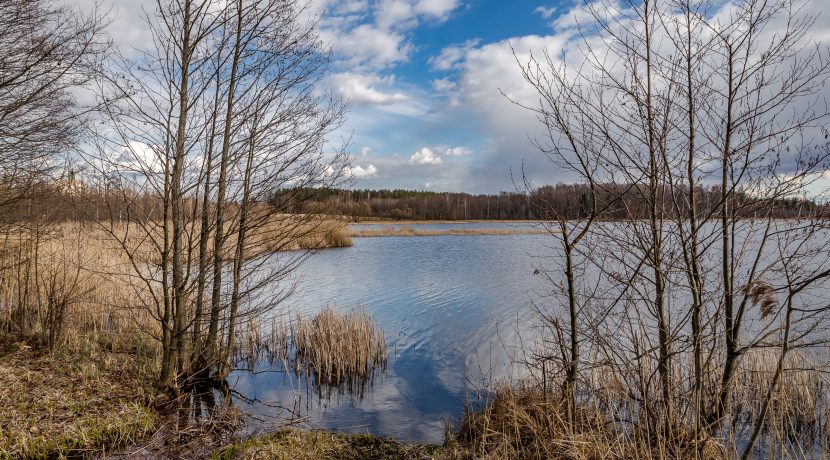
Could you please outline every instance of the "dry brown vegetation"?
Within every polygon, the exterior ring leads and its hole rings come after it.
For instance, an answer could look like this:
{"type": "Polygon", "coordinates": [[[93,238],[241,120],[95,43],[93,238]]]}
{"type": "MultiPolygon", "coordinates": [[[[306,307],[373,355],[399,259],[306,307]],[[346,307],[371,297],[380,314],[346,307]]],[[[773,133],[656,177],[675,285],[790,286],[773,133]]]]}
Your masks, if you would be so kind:
{"type": "Polygon", "coordinates": [[[465,458],[453,449],[430,445],[405,444],[388,439],[378,438],[368,434],[356,434],[350,435],[317,431],[290,430],[286,429],[265,437],[255,438],[223,449],[215,454],[214,458],[230,460],[237,459],[309,460],[326,459],[396,459],[405,460],[465,458]]]}
{"type": "Polygon", "coordinates": [[[308,378],[317,396],[327,398],[336,393],[348,395],[361,400],[376,374],[385,368],[387,360],[387,344],[383,333],[375,324],[370,315],[359,309],[344,312],[328,307],[310,317],[303,314],[294,314],[285,321],[272,320],[267,330],[263,331],[262,323],[251,321],[238,335],[236,342],[240,346],[235,352],[236,361],[246,361],[252,369],[258,359],[266,359],[273,364],[281,364],[285,370],[303,378],[308,378]]]}
{"type": "Polygon", "coordinates": [[[383,332],[376,328],[370,316],[364,312],[355,310],[342,314],[331,308],[327,308],[314,316],[311,320],[300,317],[293,325],[293,340],[298,363],[305,363],[318,381],[337,386],[348,380],[365,380],[371,377],[374,369],[385,364],[387,357],[387,347],[383,332]]]}
{"type": "Polygon", "coordinates": [[[61,353],[51,354],[35,351],[21,343],[0,353],[0,458],[53,458],[71,455],[102,453],[109,449],[136,441],[153,432],[158,424],[158,417],[149,405],[151,398],[151,378],[154,360],[138,351],[121,354],[104,351],[100,345],[88,344],[75,349],[66,348],[61,353]]]}
{"type": "MultiPolygon", "coordinates": [[[[157,257],[151,242],[127,224],[113,224],[104,232],[97,223],[70,222],[57,225],[32,229],[21,228],[17,233],[7,233],[0,247],[0,266],[9,268],[0,272],[0,328],[13,335],[35,337],[38,343],[55,348],[65,343],[79,340],[88,336],[96,339],[103,335],[131,340],[132,335],[144,333],[156,334],[157,326],[148,320],[145,302],[150,295],[148,287],[136,274],[136,268],[154,262],[157,257]],[[120,242],[111,237],[110,231],[122,236],[120,242]],[[121,244],[130,245],[129,252],[122,251],[121,244]]],[[[286,218],[262,228],[263,235],[251,235],[254,242],[259,238],[269,241],[259,252],[246,255],[253,258],[270,250],[282,251],[350,246],[351,242],[344,225],[336,221],[322,220],[292,225],[286,218]],[[286,235],[285,228],[297,233],[286,235]]]]}
{"type": "MultiPolygon", "coordinates": [[[[552,383],[549,376],[538,375],[517,381],[502,381],[480,396],[481,400],[468,406],[449,442],[457,442],[475,457],[495,458],[562,459],[696,458],[709,459],[734,458],[742,438],[759,421],[764,424],[763,445],[772,446],[781,458],[811,456],[811,451],[799,451],[799,446],[809,446],[817,452],[826,452],[830,440],[827,422],[830,417],[830,400],[826,378],[815,363],[801,353],[793,353],[787,357],[785,384],[777,387],[772,408],[763,420],[759,419],[759,407],[776,371],[778,351],[758,349],[749,354],[735,375],[735,391],[730,402],[731,426],[725,436],[716,435],[694,442],[693,431],[681,426],[669,436],[637,420],[646,420],[646,415],[639,412],[653,403],[630,404],[631,396],[641,393],[641,388],[624,384],[631,381],[624,371],[610,366],[598,366],[587,373],[587,381],[580,382],[582,388],[573,418],[567,412],[568,402],[561,386],[552,383]]],[[[706,375],[712,389],[724,362],[722,358],[712,363],[712,371],[706,375]]],[[[674,394],[677,407],[691,407],[692,394],[674,394]]],[[[683,375],[679,371],[675,376],[676,389],[682,387],[683,375]]],[[[684,413],[687,418],[694,414],[684,413]]]]}

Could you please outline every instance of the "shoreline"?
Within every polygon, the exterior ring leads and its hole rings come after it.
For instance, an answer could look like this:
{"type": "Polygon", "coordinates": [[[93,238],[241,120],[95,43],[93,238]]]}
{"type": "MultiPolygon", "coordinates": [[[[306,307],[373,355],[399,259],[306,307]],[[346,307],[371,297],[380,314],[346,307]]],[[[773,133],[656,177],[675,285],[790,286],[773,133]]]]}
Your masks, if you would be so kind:
{"type": "Polygon", "coordinates": [[[375,230],[349,230],[349,237],[354,238],[398,237],[424,237],[447,236],[472,236],[495,235],[507,236],[510,235],[537,235],[548,234],[551,232],[540,229],[457,229],[435,230],[420,229],[403,225],[396,228],[382,228],[375,230]]]}

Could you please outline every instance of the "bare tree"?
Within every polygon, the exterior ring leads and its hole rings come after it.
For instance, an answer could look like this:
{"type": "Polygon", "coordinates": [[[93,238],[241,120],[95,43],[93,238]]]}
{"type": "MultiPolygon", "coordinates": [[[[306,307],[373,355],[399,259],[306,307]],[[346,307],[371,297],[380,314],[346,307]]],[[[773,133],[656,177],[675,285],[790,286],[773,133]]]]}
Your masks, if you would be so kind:
{"type": "MultiPolygon", "coordinates": [[[[47,185],[60,171],[61,156],[72,152],[80,141],[88,114],[95,109],[94,105],[81,103],[76,96],[90,82],[99,61],[108,44],[102,36],[103,19],[97,12],[87,15],[75,9],[43,0],[26,0],[19,2],[4,2],[0,7],[0,45],[3,50],[0,60],[0,231],[4,237],[0,251],[0,277],[4,278],[25,267],[26,275],[19,286],[29,286],[29,275],[36,280],[38,272],[29,273],[30,267],[37,262],[37,247],[49,234],[40,228],[48,214],[43,202],[55,189],[47,185]]],[[[26,334],[33,319],[21,292],[16,306],[17,332],[26,334]]],[[[6,298],[6,293],[0,292],[0,297],[6,298]]]]}
{"type": "MultiPolygon", "coordinates": [[[[802,2],[745,0],[725,6],[703,1],[596,2],[584,7],[592,22],[580,24],[579,62],[546,53],[542,62],[532,58],[521,70],[541,98],[535,110],[550,136],[545,145],[536,144],[545,154],[556,153],[556,165],[590,186],[592,203],[602,191],[601,203],[616,201],[626,211],[615,225],[591,225],[585,238],[596,246],[587,251],[608,285],[605,305],[597,298],[594,309],[606,317],[592,332],[582,331],[600,353],[601,366],[614,368],[642,416],[648,439],[679,440],[684,430],[692,431],[696,452],[723,427],[722,423],[734,406],[732,394],[742,358],[753,351],[778,347],[781,357],[759,415],[763,420],[793,338],[789,332],[798,323],[800,346],[823,342],[816,334],[827,311],[821,300],[803,309],[793,308],[790,298],[803,280],[812,291],[825,282],[824,265],[797,248],[811,247],[826,237],[824,220],[813,213],[822,207],[806,206],[793,223],[776,220],[787,200],[822,199],[817,183],[830,158],[822,129],[829,115],[819,96],[830,66],[826,48],[810,41],[814,18],[802,13],[802,2]],[[788,293],[780,304],[770,293],[788,293]],[[760,316],[749,309],[758,304],[760,316]]],[[[586,222],[621,216],[612,208],[594,207],[586,222]]],[[[557,230],[567,252],[569,237],[583,238],[561,223],[557,230]]],[[[749,451],[764,421],[754,422],[749,451]]]]}
{"type": "Polygon", "coordinates": [[[329,57],[315,33],[315,23],[301,1],[235,1],[231,2],[180,0],[158,3],[148,22],[153,31],[155,49],[146,52],[138,62],[122,60],[117,70],[102,81],[102,93],[111,100],[94,155],[89,158],[92,176],[104,178],[114,208],[126,212],[121,225],[113,214],[103,225],[130,257],[134,274],[152,294],[145,308],[159,323],[157,334],[164,351],[159,382],[162,386],[181,385],[192,376],[203,377],[212,370],[221,378],[230,370],[240,325],[272,309],[292,290],[286,278],[309,253],[276,254],[315,230],[320,221],[313,215],[288,216],[265,202],[276,189],[295,187],[313,188],[338,184],[346,158],[342,151],[325,152],[326,138],[340,124],[345,110],[339,100],[319,91],[317,83],[325,74],[329,57]],[[157,206],[149,208],[135,200],[138,189],[151,193],[157,206]]]}

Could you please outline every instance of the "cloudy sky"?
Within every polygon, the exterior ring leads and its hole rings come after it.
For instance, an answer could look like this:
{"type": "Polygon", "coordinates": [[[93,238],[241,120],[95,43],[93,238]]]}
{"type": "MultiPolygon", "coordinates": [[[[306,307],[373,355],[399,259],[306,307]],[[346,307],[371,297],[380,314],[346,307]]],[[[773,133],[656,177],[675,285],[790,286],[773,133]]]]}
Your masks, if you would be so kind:
{"type": "MultiPolygon", "coordinates": [[[[519,178],[523,167],[536,183],[549,183],[564,179],[528,141],[539,127],[533,115],[509,102],[501,93],[520,100],[534,101],[533,92],[522,79],[510,47],[525,61],[531,51],[538,52],[546,47],[557,52],[574,46],[577,39],[574,20],[576,0],[312,0],[311,9],[320,16],[320,34],[335,52],[330,74],[322,85],[351,101],[347,122],[331,141],[337,144],[348,138],[353,158],[351,170],[356,188],[399,188],[490,193],[515,190],[511,176],[519,178]]],[[[142,9],[152,9],[155,0],[105,0],[105,6],[112,5],[115,19],[109,28],[121,49],[147,47],[149,37],[142,19],[142,9]]],[[[821,34],[827,35],[830,15],[822,15],[817,25],[821,34]]],[[[820,11],[830,0],[810,0],[807,9],[820,11]]],[[[96,0],[81,0],[82,4],[92,5],[96,0]]]]}

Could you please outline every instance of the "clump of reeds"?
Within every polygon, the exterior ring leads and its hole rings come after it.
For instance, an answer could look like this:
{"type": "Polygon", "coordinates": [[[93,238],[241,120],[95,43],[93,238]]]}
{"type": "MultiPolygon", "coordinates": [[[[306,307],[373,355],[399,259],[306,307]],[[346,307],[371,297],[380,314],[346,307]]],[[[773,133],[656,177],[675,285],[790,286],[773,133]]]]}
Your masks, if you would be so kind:
{"type": "Polygon", "coordinates": [[[296,366],[308,369],[318,382],[323,382],[332,387],[357,381],[361,382],[370,379],[375,369],[384,365],[387,359],[387,348],[383,332],[376,328],[370,316],[364,312],[357,310],[341,313],[331,308],[326,308],[309,320],[300,316],[292,325],[293,343],[296,355],[296,366]]]}
{"type": "Polygon", "coordinates": [[[354,310],[342,313],[332,308],[327,308],[310,318],[300,314],[293,317],[274,318],[269,322],[251,321],[237,331],[236,348],[233,353],[236,362],[246,364],[248,369],[254,369],[258,361],[265,360],[272,366],[278,364],[285,370],[303,378],[308,378],[318,396],[328,398],[334,393],[347,393],[352,397],[362,398],[377,372],[384,370],[387,360],[387,345],[383,333],[368,314],[360,310],[354,310]]]}
{"type": "MultiPolygon", "coordinates": [[[[349,247],[353,244],[346,223],[335,219],[315,218],[304,216],[277,216],[259,228],[253,230],[249,237],[249,242],[246,246],[246,258],[252,258],[267,252],[290,251],[295,250],[349,247]]],[[[233,247],[233,241],[229,241],[228,247],[233,247]]]]}
{"type": "MultiPolygon", "coordinates": [[[[632,415],[594,401],[580,401],[574,409],[574,424],[570,421],[564,401],[558,389],[550,389],[532,381],[500,382],[479,407],[467,407],[456,431],[448,433],[447,444],[457,443],[477,458],[572,459],[684,458],[695,455],[690,444],[678,443],[674,446],[662,446],[656,451],[647,434],[637,429],[625,429],[619,422],[632,415]]],[[[711,439],[703,445],[698,458],[709,459],[723,459],[722,449],[711,439]]]]}
{"type": "MultiPolygon", "coordinates": [[[[766,418],[761,421],[764,433],[773,437],[772,442],[779,443],[789,440],[815,442],[821,437],[828,435],[828,416],[830,412],[830,392],[817,364],[803,353],[796,350],[788,352],[784,361],[784,372],[781,382],[772,394],[772,398],[766,418]]],[[[776,349],[756,349],[743,357],[740,368],[736,374],[733,396],[734,412],[740,421],[748,427],[756,424],[761,403],[764,399],[776,368],[780,350],[776,349]]]]}

